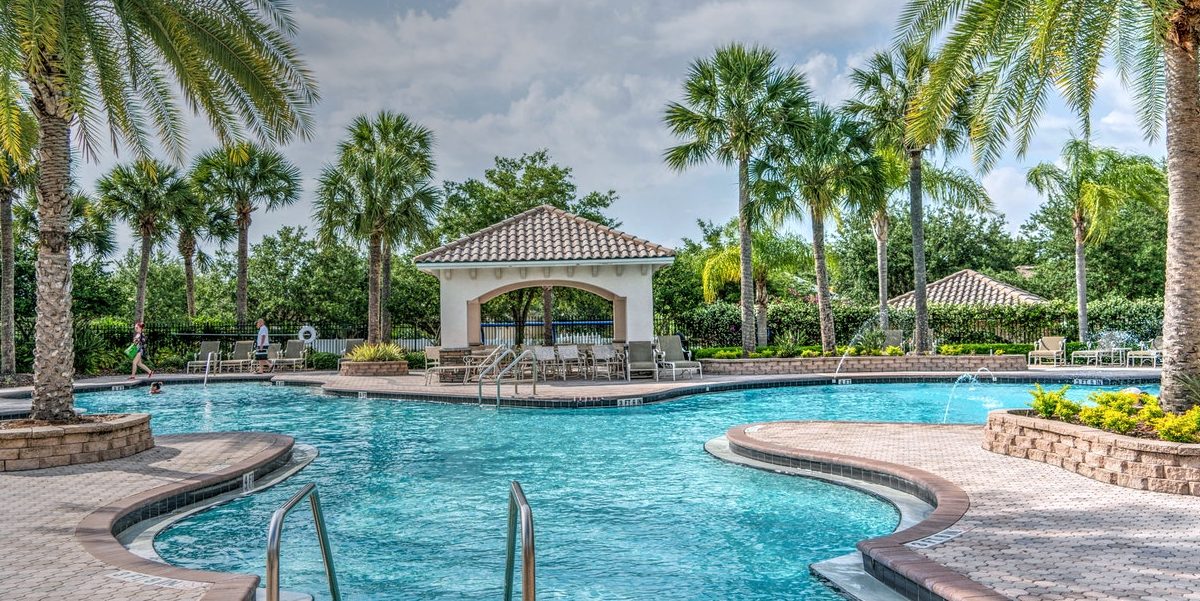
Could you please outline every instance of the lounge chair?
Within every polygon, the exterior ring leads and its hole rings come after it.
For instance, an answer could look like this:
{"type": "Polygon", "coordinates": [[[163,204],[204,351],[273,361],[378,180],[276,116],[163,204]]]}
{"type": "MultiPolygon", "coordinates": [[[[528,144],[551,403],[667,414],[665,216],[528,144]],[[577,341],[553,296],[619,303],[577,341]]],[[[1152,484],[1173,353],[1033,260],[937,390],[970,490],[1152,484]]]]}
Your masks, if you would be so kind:
{"type": "Polygon", "coordinates": [[[189,361],[186,365],[186,372],[191,373],[194,369],[197,371],[204,371],[206,367],[214,371],[219,371],[220,363],[220,341],[202,341],[200,344],[200,350],[196,354],[194,360],[189,361]],[[209,359],[210,353],[212,356],[211,366],[209,363],[209,359]]]}
{"type": "Polygon", "coordinates": [[[672,380],[676,380],[678,373],[682,371],[686,373],[696,372],[702,380],[702,366],[700,362],[691,360],[690,353],[685,352],[682,347],[682,343],[678,334],[659,337],[659,345],[662,356],[661,362],[664,368],[671,370],[672,380]]]}
{"type": "Polygon", "coordinates": [[[565,381],[572,370],[586,379],[587,375],[585,362],[580,353],[577,345],[561,345],[556,348],[558,354],[562,377],[565,381]]]}
{"type": "Polygon", "coordinates": [[[535,346],[532,348],[534,355],[534,360],[539,374],[544,381],[551,377],[551,374],[556,374],[560,364],[553,346],[535,346]]]}
{"type": "Polygon", "coordinates": [[[1085,365],[1090,365],[1094,363],[1096,366],[1100,366],[1104,357],[1113,357],[1117,344],[1110,336],[1103,335],[1098,338],[1094,347],[1089,344],[1089,348],[1072,352],[1070,360],[1071,364],[1075,364],[1082,360],[1085,365]]]}
{"type": "Polygon", "coordinates": [[[591,370],[593,379],[597,379],[602,370],[607,379],[611,380],[614,375],[620,377],[623,364],[615,349],[612,345],[593,345],[591,351],[591,370]]]}
{"type": "Polygon", "coordinates": [[[233,351],[229,354],[229,358],[220,362],[220,367],[221,371],[231,370],[244,371],[248,370],[253,364],[253,359],[254,341],[239,341],[234,344],[233,351]]]}
{"type": "Polygon", "coordinates": [[[427,346],[424,348],[425,362],[425,368],[428,369],[440,366],[440,356],[441,346],[427,346]]]}
{"type": "Polygon", "coordinates": [[[625,370],[627,381],[631,379],[634,372],[644,373],[649,372],[653,373],[655,381],[659,381],[659,365],[657,359],[657,355],[652,342],[632,341],[627,343],[625,370]]]}
{"type": "Polygon", "coordinates": [[[1143,365],[1148,359],[1153,367],[1161,363],[1162,359],[1163,340],[1161,336],[1155,338],[1147,348],[1131,351],[1126,354],[1126,362],[1127,366],[1134,366],[1136,361],[1138,365],[1143,365]]]}
{"type": "Polygon", "coordinates": [[[271,357],[272,370],[286,367],[295,370],[301,369],[304,364],[304,358],[306,350],[306,346],[303,340],[295,339],[287,341],[286,346],[282,354],[271,357]]]}
{"type": "Polygon", "coordinates": [[[1053,365],[1066,364],[1065,350],[1066,338],[1061,336],[1041,337],[1034,345],[1034,349],[1028,355],[1027,359],[1029,365],[1038,364],[1042,364],[1046,359],[1050,359],[1053,365]]]}

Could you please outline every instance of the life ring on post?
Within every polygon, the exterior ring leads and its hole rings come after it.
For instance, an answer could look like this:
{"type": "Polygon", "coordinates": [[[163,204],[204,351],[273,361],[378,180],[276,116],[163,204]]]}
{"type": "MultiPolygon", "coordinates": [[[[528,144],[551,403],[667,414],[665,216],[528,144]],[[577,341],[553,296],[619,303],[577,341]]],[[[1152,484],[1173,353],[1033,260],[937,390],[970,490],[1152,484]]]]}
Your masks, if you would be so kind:
{"type": "Polygon", "coordinates": [[[304,326],[297,332],[297,338],[304,342],[306,346],[310,346],[317,339],[318,335],[316,329],[311,326],[304,326]]]}

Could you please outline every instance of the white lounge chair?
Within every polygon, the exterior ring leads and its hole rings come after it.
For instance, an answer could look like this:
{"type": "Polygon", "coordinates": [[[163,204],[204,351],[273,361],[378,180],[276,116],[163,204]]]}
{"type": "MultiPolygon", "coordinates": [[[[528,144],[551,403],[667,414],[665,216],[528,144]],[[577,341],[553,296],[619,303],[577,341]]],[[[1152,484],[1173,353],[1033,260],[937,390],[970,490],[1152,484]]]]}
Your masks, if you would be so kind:
{"type": "Polygon", "coordinates": [[[1054,366],[1066,363],[1065,348],[1066,338],[1061,336],[1051,336],[1040,338],[1035,344],[1034,349],[1028,355],[1027,359],[1029,365],[1038,364],[1042,364],[1048,358],[1054,366]]]}
{"type": "Polygon", "coordinates": [[[634,372],[644,373],[648,372],[652,373],[655,381],[659,381],[659,364],[657,360],[657,353],[652,342],[644,341],[632,341],[627,343],[625,371],[627,380],[631,379],[634,372]]]}
{"type": "Polygon", "coordinates": [[[1150,362],[1152,366],[1158,366],[1162,361],[1162,354],[1163,338],[1160,336],[1154,339],[1150,344],[1148,348],[1130,351],[1126,355],[1126,362],[1128,366],[1140,365],[1144,365],[1146,361],[1150,362]]]}
{"type": "Polygon", "coordinates": [[[202,341],[200,344],[200,350],[195,356],[194,360],[188,361],[186,365],[186,372],[190,373],[194,370],[199,372],[204,371],[207,367],[214,372],[219,371],[220,363],[220,341],[202,341]],[[211,353],[212,359],[210,365],[209,358],[211,353]]]}
{"type": "Polygon", "coordinates": [[[271,361],[273,370],[286,367],[297,370],[303,367],[306,348],[304,341],[297,339],[287,340],[286,346],[282,354],[278,356],[272,356],[271,361]]]}
{"type": "Polygon", "coordinates": [[[579,349],[577,345],[561,345],[556,348],[559,359],[562,379],[565,381],[572,371],[586,379],[587,373],[584,358],[579,354],[579,349]]]}
{"type": "Polygon", "coordinates": [[[606,378],[611,380],[614,375],[620,377],[623,366],[623,362],[619,358],[615,348],[611,345],[601,345],[597,344],[592,346],[591,353],[591,370],[593,379],[597,379],[602,370],[606,378]]]}
{"type": "Polygon", "coordinates": [[[242,371],[246,371],[252,366],[253,362],[254,341],[239,341],[234,344],[233,351],[229,354],[229,358],[220,362],[220,367],[221,371],[231,370],[242,371]]]}
{"type": "Polygon", "coordinates": [[[678,372],[690,373],[695,372],[702,380],[702,366],[700,362],[691,360],[690,354],[684,351],[679,335],[671,335],[659,337],[659,347],[662,354],[661,362],[664,368],[671,370],[672,380],[676,380],[678,372]]]}

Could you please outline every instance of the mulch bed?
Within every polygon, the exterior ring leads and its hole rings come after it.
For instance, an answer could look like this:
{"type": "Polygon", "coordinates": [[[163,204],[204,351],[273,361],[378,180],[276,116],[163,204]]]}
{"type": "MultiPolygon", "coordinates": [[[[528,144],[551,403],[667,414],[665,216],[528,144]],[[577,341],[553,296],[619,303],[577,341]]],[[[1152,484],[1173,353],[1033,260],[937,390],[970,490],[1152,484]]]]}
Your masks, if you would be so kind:
{"type": "Polygon", "coordinates": [[[15,374],[0,378],[0,388],[11,388],[27,386],[32,386],[33,382],[33,374],[15,374]]]}
{"type": "Polygon", "coordinates": [[[41,420],[25,419],[0,421],[0,430],[48,426],[57,426],[88,423],[99,423],[113,421],[124,417],[128,414],[96,414],[94,415],[81,415],[74,421],[68,423],[52,422],[45,420],[41,420]]]}

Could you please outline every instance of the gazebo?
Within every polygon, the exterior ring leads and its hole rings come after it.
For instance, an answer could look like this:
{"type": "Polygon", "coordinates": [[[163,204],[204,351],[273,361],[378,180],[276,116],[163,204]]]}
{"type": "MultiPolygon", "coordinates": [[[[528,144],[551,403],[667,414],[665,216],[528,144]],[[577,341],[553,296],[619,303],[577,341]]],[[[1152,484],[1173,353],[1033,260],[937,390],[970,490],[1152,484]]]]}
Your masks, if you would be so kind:
{"type": "Polygon", "coordinates": [[[441,345],[448,348],[482,344],[481,305],[502,294],[522,288],[552,286],[582,289],[612,302],[614,343],[632,340],[651,340],[653,335],[653,273],[675,261],[673,250],[600,224],[548,205],[542,205],[418,256],[413,259],[417,268],[438,278],[440,289],[441,345]]]}

